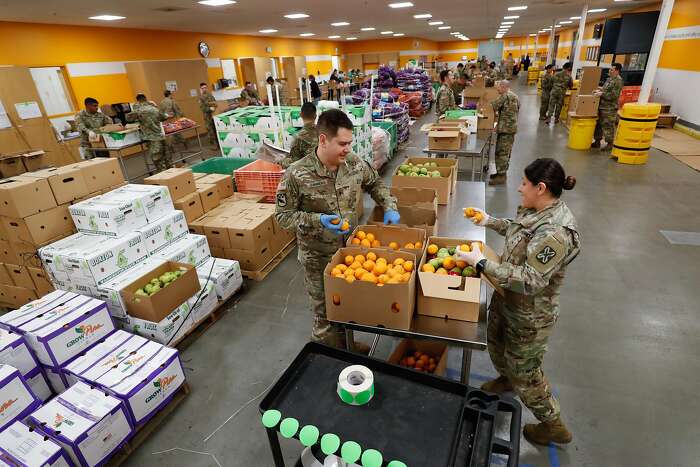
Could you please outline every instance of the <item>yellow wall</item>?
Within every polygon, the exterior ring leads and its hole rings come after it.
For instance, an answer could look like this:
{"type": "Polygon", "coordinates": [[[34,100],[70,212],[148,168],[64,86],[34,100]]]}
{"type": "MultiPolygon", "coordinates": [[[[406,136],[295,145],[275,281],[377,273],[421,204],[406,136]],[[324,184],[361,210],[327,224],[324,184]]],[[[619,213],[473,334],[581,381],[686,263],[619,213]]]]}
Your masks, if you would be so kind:
{"type": "Polygon", "coordinates": [[[96,97],[100,102],[107,103],[130,102],[134,100],[135,94],[128,79],[127,74],[123,74],[113,74],[94,76],[74,77],[70,78],[70,82],[78,107],[82,108],[82,103],[86,97],[96,97]]]}
{"type": "Polygon", "coordinates": [[[332,72],[332,60],[324,60],[322,61],[306,61],[307,72],[310,74],[317,75],[320,70],[320,74],[326,74],[332,72]]]}

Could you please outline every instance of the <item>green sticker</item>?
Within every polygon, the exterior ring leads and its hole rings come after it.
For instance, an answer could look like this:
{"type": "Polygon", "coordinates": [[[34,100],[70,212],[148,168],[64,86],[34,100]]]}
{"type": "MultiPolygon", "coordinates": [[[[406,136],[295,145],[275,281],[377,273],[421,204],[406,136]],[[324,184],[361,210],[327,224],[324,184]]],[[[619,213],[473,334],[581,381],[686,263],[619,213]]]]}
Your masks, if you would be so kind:
{"type": "Polygon", "coordinates": [[[389,467],[407,467],[405,463],[401,462],[402,461],[393,460],[386,466],[389,467]]]}
{"type": "Polygon", "coordinates": [[[338,436],[334,434],[327,433],[322,436],[321,441],[321,446],[322,452],[326,455],[330,455],[335,453],[338,449],[340,445],[340,440],[338,436]]]}
{"type": "Polygon", "coordinates": [[[346,403],[349,404],[353,403],[354,399],[354,397],[349,392],[344,389],[341,388],[340,393],[341,400],[346,403]]]}
{"type": "Polygon", "coordinates": [[[355,402],[360,405],[363,405],[367,403],[372,398],[373,394],[373,384],[369,389],[358,394],[355,398],[355,402]]]}
{"type": "Polygon", "coordinates": [[[299,433],[299,438],[301,442],[305,447],[309,447],[315,445],[318,440],[319,432],[318,428],[312,425],[305,425],[299,433]]]}
{"type": "Polygon", "coordinates": [[[341,451],[341,456],[343,460],[350,463],[354,463],[360,458],[361,452],[361,446],[357,443],[353,441],[348,441],[343,444],[341,451]]]}
{"type": "Polygon", "coordinates": [[[269,410],[265,411],[262,417],[262,421],[263,425],[267,428],[272,428],[276,427],[279,422],[281,418],[281,414],[278,410],[269,410]]]}
{"type": "Polygon", "coordinates": [[[296,434],[299,427],[299,423],[296,419],[292,418],[285,418],[280,425],[280,432],[284,438],[292,438],[296,434]]]}
{"type": "Polygon", "coordinates": [[[381,467],[383,460],[383,455],[378,451],[373,449],[369,449],[364,451],[361,458],[361,463],[363,467],[381,467]]]}

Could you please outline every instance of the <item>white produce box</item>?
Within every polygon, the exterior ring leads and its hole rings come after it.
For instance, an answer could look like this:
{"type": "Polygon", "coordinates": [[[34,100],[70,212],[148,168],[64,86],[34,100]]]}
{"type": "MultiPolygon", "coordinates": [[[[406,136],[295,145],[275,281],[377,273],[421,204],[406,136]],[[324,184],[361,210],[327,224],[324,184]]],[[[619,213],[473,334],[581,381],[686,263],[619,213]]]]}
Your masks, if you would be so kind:
{"type": "Polygon", "coordinates": [[[29,347],[26,341],[22,335],[18,333],[4,329],[0,329],[0,364],[9,365],[18,369],[24,377],[39,366],[39,364],[29,347]]]}
{"type": "Polygon", "coordinates": [[[126,200],[111,199],[103,195],[73,205],[68,208],[78,232],[115,237],[122,236],[146,225],[147,221],[143,205],[139,200],[126,200]]]}
{"type": "Polygon", "coordinates": [[[187,302],[191,310],[192,321],[194,325],[214,311],[218,304],[218,299],[217,297],[214,283],[204,278],[199,277],[200,284],[201,288],[199,292],[189,299],[188,298],[187,302]]]}
{"type": "Polygon", "coordinates": [[[0,365],[0,432],[17,420],[22,420],[33,411],[40,406],[41,402],[32,392],[17,369],[9,365],[0,365]]]}
{"type": "Polygon", "coordinates": [[[154,221],[174,210],[174,205],[167,187],[156,185],[129,184],[111,191],[102,196],[109,200],[128,200],[139,201],[143,206],[146,217],[149,223],[154,221]]]}
{"type": "Polygon", "coordinates": [[[187,235],[154,255],[154,256],[168,261],[191,264],[196,267],[207,261],[211,256],[206,236],[194,234],[187,234],[187,235]]]}
{"type": "Polygon", "coordinates": [[[117,323],[123,330],[137,334],[164,345],[168,345],[182,337],[193,327],[194,323],[189,303],[185,302],[162,320],[157,323],[129,316],[116,319],[117,323]]]}
{"type": "Polygon", "coordinates": [[[61,446],[50,439],[46,438],[39,433],[18,421],[16,421],[0,433],[0,464],[4,466],[55,467],[70,467],[72,463],[61,446]]]}
{"type": "Polygon", "coordinates": [[[44,367],[38,366],[26,375],[23,375],[27,384],[33,393],[41,402],[45,402],[52,397],[53,393],[52,388],[44,371],[44,367]]]}
{"type": "Polygon", "coordinates": [[[197,272],[201,280],[209,278],[214,283],[218,299],[222,301],[227,299],[240,289],[243,283],[243,279],[240,267],[239,262],[235,260],[216,258],[212,257],[208,261],[197,267],[197,272]]]}
{"type": "Polygon", "coordinates": [[[149,255],[153,255],[180,239],[186,236],[189,232],[187,222],[184,213],[178,209],[165,215],[159,219],[140,228],[136,229],[141,235],[149,255]]]}
{"type": "Polygon", "coordinates": [[[63,306],[69,301],[77,297],[78,294],[61,290],[56,290],[51,292],[43,297],[33,301],[17,309],[0,316],[0,328],[8,330],[12,330],[19,333],[19,327],[42,314],[63,306]]]}

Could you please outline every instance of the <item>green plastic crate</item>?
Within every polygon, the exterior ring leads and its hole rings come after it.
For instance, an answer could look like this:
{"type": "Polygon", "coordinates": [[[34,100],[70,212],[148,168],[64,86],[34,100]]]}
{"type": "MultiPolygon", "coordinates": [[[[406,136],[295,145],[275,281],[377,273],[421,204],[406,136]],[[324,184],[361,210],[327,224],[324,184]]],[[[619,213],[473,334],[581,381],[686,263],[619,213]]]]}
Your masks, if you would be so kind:
{"type": "Polygon", "coordinates": [[[465,116],[477,116],[477,110],[450,110],[445,112],[445,120],[457,120],[465,116]]]}
{"type": "Polygon", "coordinates": [[[233,175],[233,171],[255,161],[257,159],[249,158],[233,157],[229,158],[219,157],[215,157],[196,164],[192,167],[192,171],[200,173],[213,174],[233,175]]]}

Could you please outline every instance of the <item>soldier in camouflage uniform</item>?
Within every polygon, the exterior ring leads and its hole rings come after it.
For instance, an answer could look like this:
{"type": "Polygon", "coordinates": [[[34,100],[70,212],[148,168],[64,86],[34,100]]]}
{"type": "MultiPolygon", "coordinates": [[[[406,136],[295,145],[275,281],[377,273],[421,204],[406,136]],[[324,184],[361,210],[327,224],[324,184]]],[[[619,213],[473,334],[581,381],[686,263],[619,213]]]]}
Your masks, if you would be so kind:
{"type": "Polygon", "coordinates": [[[245,86],[240,95],[240,99],[248,102],[248,105],[261,105],[261,100],[259,94],[251,82],[246,82],[245,86]]]}
{"type": "Polygon", "coordinates": [[[278,187],[276,198],[276,218],[281,227],[290,230],[295,229],[299,249],[298,258],[305,270],[305,283],[311,302],[311,308],[314,318],[311,340],[341,347],[345,345],[344,335],[339,327],[331,325],[326,318],[323,272],[333,254],[344,245],[344,237],[359,221],[356,212],[357,199],[363,189],[368,191],[377,204],[385,208],[384,222],[394,224],[400,222],[396,201],[377,173],[369,164],[350,152],[352,140],[352,123],[345,113],[337,109],[330,109],[321,114],[318,121],[319,143],[317,149],[291,165],[286,171],[278,187]],[[350,225],[348,230],[342,231],[342,219],[347,219],[350,225]],[[332,221],[340,221],[336,226],[332,221]]]}
{"type": "Polygon", "coordinates": [[[451,87],[453,81],[450,70],[444,70],[440,72],[440,79],[442,84],[436,96],[436,112],[438,121],[447,111],[457,109],[457,106],[455,102],[455,97],[451,87]]]}
{"type": "Polygon", "coordinates": [[[90,141],[90,137],[95,135],[98,130],[103,126],[114,123],[110,117],[99,111],[99,104],[97,100],[88,96],[84,101],[85,109],[80,111],[75,118],[76,124],[81,137],[80,150],[81,157],[84,159],[92,159],[96,154],[87,149],[91,148],[90,141]]]}
{"type": "Polygon", "coordinates": [[[553,66],[550,64],[545,67],[545,72],[541,79],[541,97],[540,116],[540,120],[545,121],[547,120],[547,114],[549,106],[550,96],[551,91],[553,82],[553,66]]]}
{"type": "Polygon", "coordinates": [[[294,162],[301,159],[313,150],[318,144],[318,132],[315,125],[316,117],[316,108],[313,103],[307,102],[301,106],[301,117],[304,123],[304,127],[296,134],[291,146],[289,156],[283,159],[280,164],[282,167],[287,168],[294,162]]]}
{"type": "Polygon", "coordinates": [[[510,83],[506,80],[498,81],[497,90],[500,95],[492,104],[494,111],[498,114],[496,131],[497,135],[495,150],[495,158],[497,173],[491,176],[489,185],[497,185],[504,184],[507,178],[507,172],[514,142],[514,138],[517,131],[517,122],[519,110],[519,99],[510,89],[510,83]]]}
{"type": "Polygon", "coordinates": [[[498,79],[498,73],[496,70],[496,66],[495,62],[491,62],[488,66],[485,76],[485,87],[493,87],[498,79]]]}
{"type": "Polygon", "coordinates": [[[613,146],[613,142],[617,120],[618,103],[621,91],[623,87],[623,80],[620,74],[622,67],[620,63],[613,63],[609,73],[609,76],[602,88],[600,88],[593,94],[600,96],[597,121],[594,134],[594,143],[590,146],[593,148],[601,148],[601,139],[604,138],[607,144],[603,151],[611,151],[613,146]]]}
{"type": "Polygon", "coordinates": [[[481,59],[478,60],[479,70],[482,71],[486,71],[488,67],[488,61],[485,55],[482,55],[481,59]]]}
{"type": "Polygon", "coordinates": [[[199,105],[203,115],[204,122],[206,127],[209,140],[211,145],[218,146],[218,142],[215,125],[213,119],[213,113],[216,109],[217,105],[216,100],[213,95],[209,92],[207,83],[200,83],[200,88],[199,105]]]}
{"type": "Polygon", "coordinates": [[[496,219],[481,211],[483,218],[476,224],[488,227],[505,237],[505,244],[500,263],[486,259],[478,248],[469,253],[458,253],[461,259],[476,267],[477,271],[485,273],[491,281],[503,289],[503,295],[494,294],[489,308],[487,338],[490,357],[500,377],[481,386],[484,391],[500,393],[514,390],[523,402],[541,423],[524,426],[524,436],[531,442],[546,445],[551,442],[568,443],[573,437],[560,419],[560,404],[553,396],[551,387],[542,370],[543,357],[547,349],[547,342],[559,315],[559,297],[567,266],[580,252],[580,242],[576,220],[566,204],[559,199],[563,189],[571,190],[575,184],[575,177],[566,177],[560,164],[552,159],[538,159],[527,167],[520,190],[522,201],[516,219],[496,219]]]}
{"type": "Polygon", "coordinates": [[[560,115],[567,89],[571,89],[573,86],[573,81],[571,76],[572,70],[572,64],[568,62],[563,65],[563,69],[554,75],[552,81],[552,88],[550,93],[550,97],[548,111],[549,117],[554,119],[554,123],[558,123],[560,119],[560,115]]]}
{"type": "MultiPolygon", "coordinates": [[[[164,90],[164,98],[159,105],[159,110],[163,113],[167,114],[169,118],[177,119],[185,116],[184,115],[179,106],[174,100],[172,96],[172,92],[168,90],[164,90]]],[[[172,142],[178,143],[187,149],[187,143],[181,134],[176,134],[169,138],[166,139],[166,143],[171,153],[175,151],[172,142]]]]}
{"type": "Polygon", "coordinates": [[[154,103],[147,100],[146,96],[139,93],[136,97],[137,103],[132,107],[132,111],[126,117],[128,121],[133,122],[137,121],[140,126],[142,140],[146,141],[147,147],[147,151],[154,165],[159,172],[172,167],[172,162],[171,155],[167,150],[165,143],[165,138],[161,123],[167,119],[168,115],[160,111],[154,103]]]}

